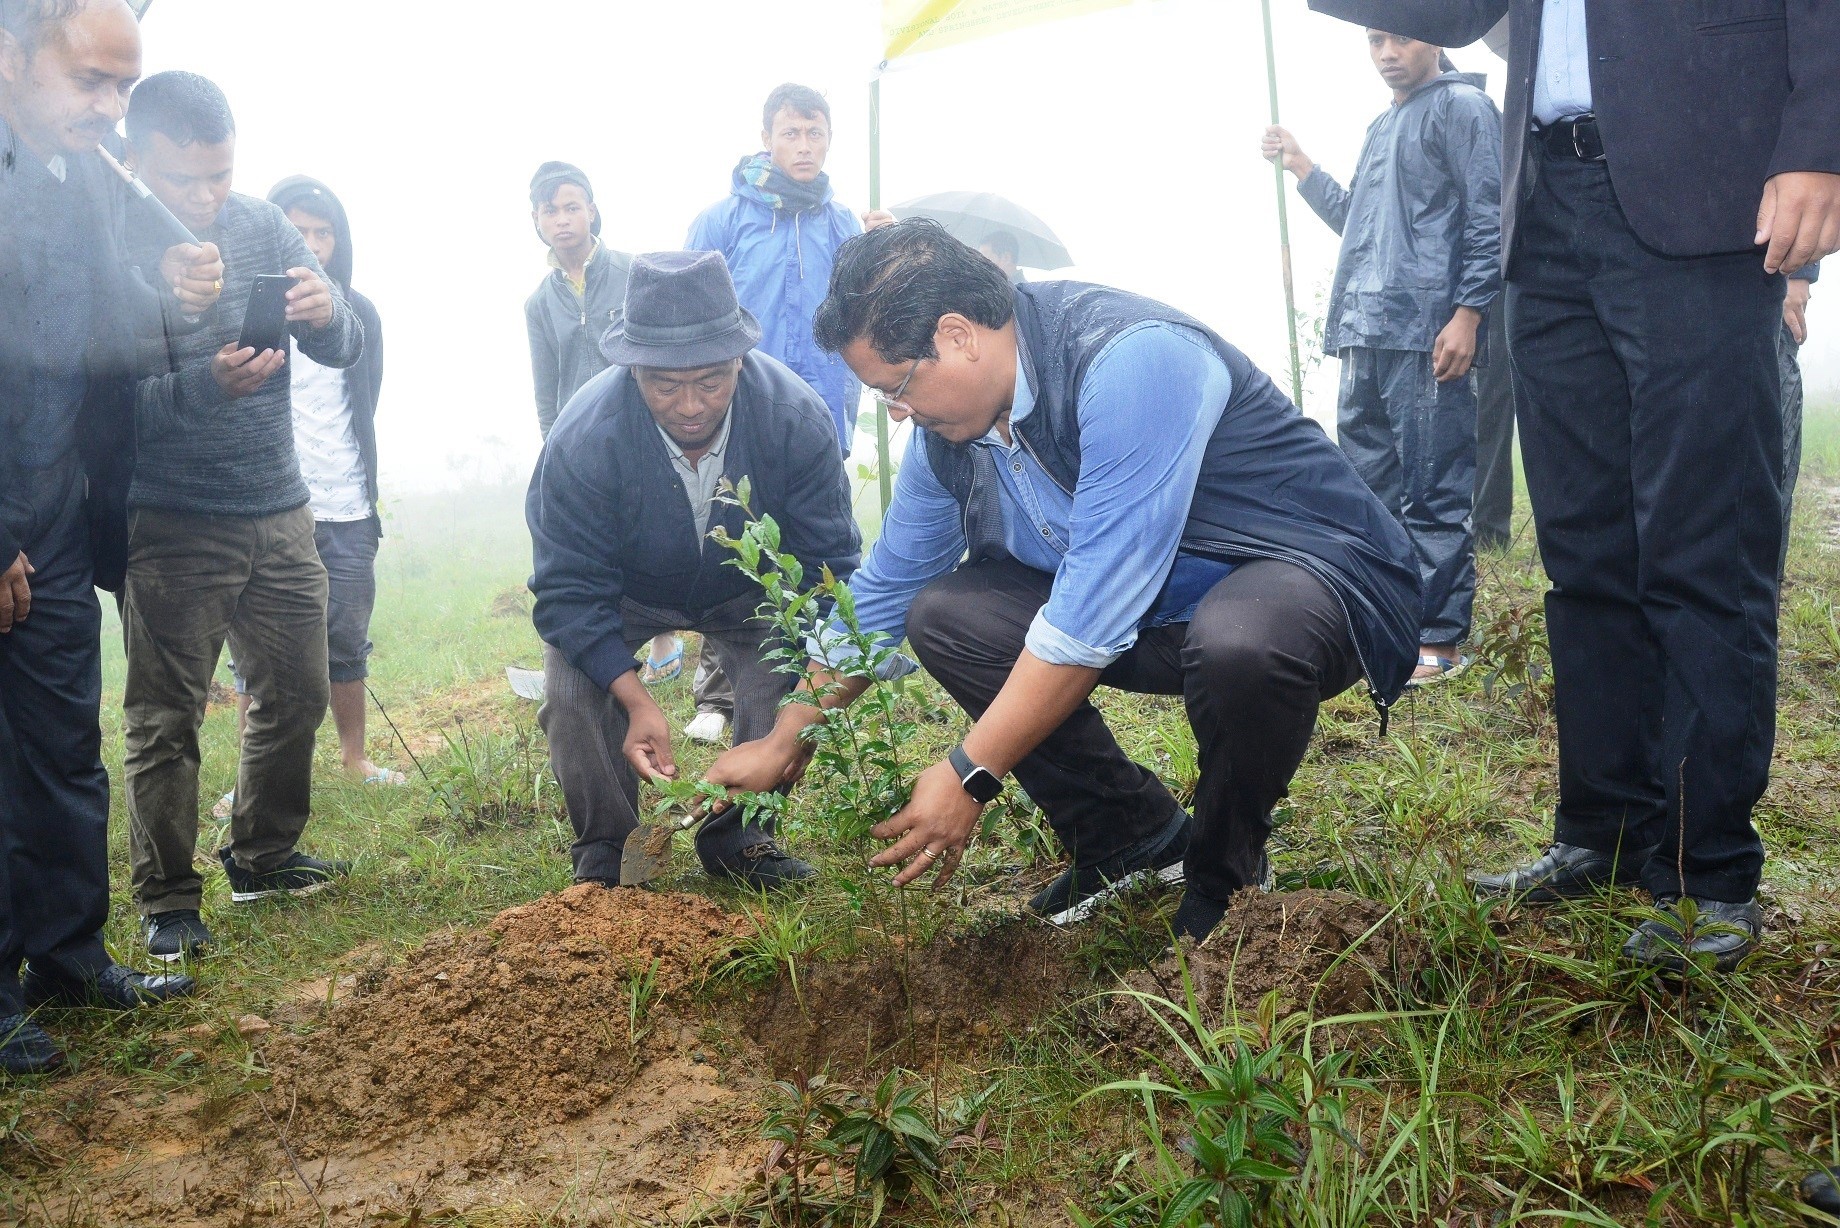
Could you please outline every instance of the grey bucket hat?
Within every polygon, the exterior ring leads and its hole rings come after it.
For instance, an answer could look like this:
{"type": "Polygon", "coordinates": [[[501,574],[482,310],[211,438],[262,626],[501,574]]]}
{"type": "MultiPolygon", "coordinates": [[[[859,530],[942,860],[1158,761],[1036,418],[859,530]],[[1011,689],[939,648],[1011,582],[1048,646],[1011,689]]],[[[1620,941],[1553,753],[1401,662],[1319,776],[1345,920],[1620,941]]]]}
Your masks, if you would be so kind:
{"type": "Polygon", "coordinates": [[[602,337],[601,350],[609,364],[681,370],[710,366],[742,356],[760,342],[761,328],[755,317],[740,306],[725,259],[720,253],[703,251],[639,253],[632,261],[622,314],[602,337]]]}

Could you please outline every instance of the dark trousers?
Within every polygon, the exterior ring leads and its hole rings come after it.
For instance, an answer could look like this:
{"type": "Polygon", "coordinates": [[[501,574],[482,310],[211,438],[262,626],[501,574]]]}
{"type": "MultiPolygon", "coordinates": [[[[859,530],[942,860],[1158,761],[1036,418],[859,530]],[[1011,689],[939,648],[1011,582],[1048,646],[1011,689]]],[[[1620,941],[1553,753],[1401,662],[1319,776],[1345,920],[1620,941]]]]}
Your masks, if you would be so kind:
{"type": "MultiPolygon", "coordinates": [[[[617,880],[625,838],[637,827],[640,781],[622,751],[629,724],[625,707],[555,649],[544,645],[545,697],[538,717],[549,743],[552,768],[562,789],[576,838],[570,848],[576,878],[617,880]]],[[[773,645],[771,626],[754,617],[760,598],[751,593],[717,607],[699,619],[682,610],[660,609],[624,599],[620,605],[627,641],[640,644],[665,631],[692,630],[719,647],[725,673],[734,691],[734,744],[758,739],[770,732],[781,700],[790,692],[797,679],[762,658],[773,645]]],[[[760,838],[760,829],[741,824],[738,810],[705,821],[697,831],[696,847],[705,867],[712,870],[731,861],[745,845],[760,838]]]]}
{"type": "Polygon", "coordinates": [[[1521,441],[1539,544],[1551,586],[1545,602],[1555,675],[1559,747],[1558,840],[1601,850],[1661,846],[1642,875],[1649,890],[1740,902],[1755,894],[1764,854],[1750,811],[1765,788],[1773,743],[1776,682],[1776,567],[1781,536],[1782,423],[1777,348],[1784,279],[1765,275],[1757,253],[1686,259],[1660,256],[1634,238],[1616,198],[1605,164],[1544,157],[1509,269],[1508,307],[1514,366],[1522,398],[1521,441]]]}
{"type": "Polygon", "coordinates": [[[1470,632],[1475,584],[1474,544],[1470,524],[1477,458],[1477,412],[1471,380],[1436,381],[1429,352],[1355,347],[1340,352],[1342,366],[1337,441],[1371,490],[1405,527],[1414,547],[1424,594],[1419,633],[1422,645],[1460,643],[1470,632]]]}
{"type": "Polygon", "coordinates": [[[19,971],[22,959],[55,966],[75,976],[98,972],[110,962],[100,937],[109,906],[107,855],[109,781],[100,756],[100,611],[94,591],[81,472],[69,464],[26,479],[40,488],[28,502],[9,490],[10,504],[38,508],[33,524],[15,526],[36,573],[29,578],[32,600],[29,616],[0,638],[0,1016],[21,1010],[19,971]]]}
{"type": "Polygon", "coordinates": [[[199,907],[204,882],[194,860],[199,820],[199,741],[209,684],[227,641],[252,698],[241,748],[228,848],[239,867],[261,873],[276,868],[292,854],[310,816],[312,752],[329,700],[326,616],[328,579],[318,554],[313,516],[306,507],[262,517],[196,515],[143,508],[131,512],[128,572],[122,614],[128,661],[124,697],[124,755],[133,885],[143,914],[199,907]]]}
{"type": "MultiPolygon", "coordinates": [[[[1207,593],[1190,622],[1143,630],[1134,646],[1105,670],[1099,683],[1131,692],[1183,696],[1199,750],[1199,779],[1193,805],[1194,827],[1184,867],[1190,888],[1216,901],[1258,881],[1258,863],[1270,830],[1270,816],[1306,751],[1320,703],[1354,684],[1361,671],[1338,598],[1302,568],[1271,560],[1242,564],[1207,593]]],[[[1015,779],[1042,811],[1076,864],[1094,864],[1160,831],[1178,811],[1178,803],[1152,772],[1127,758],[1094,705],[1086,701],[1015,769],[1015,779]]],[[[923,665],[973,718],[981,716],[1007,680],[1024,646],[1028,628],[1050,594],[1053,576],[1007,560],[965,566],[924,588],[909,611],[908,638],[923,665]]]]}
{"type": "Polygon", "coordinates": [[[1498,301],[1487,313],[1487,365],[1475,368],[1472,376],[1477,404],[1477,454],[1474,504],[1472,520],[1477,546],[1488,549],[1505,549],[1511,542],[1514,492],[1513,444],[1515,424],[1515,391],[1507,339],[1505,303],[1498,301]]]}

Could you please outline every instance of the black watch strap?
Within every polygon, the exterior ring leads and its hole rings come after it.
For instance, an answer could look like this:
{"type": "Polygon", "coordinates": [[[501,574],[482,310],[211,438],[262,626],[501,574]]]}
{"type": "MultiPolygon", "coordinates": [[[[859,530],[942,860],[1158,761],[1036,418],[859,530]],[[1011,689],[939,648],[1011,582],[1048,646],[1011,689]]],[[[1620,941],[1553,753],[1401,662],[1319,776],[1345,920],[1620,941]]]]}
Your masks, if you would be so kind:
{"type": "Polygon", "coordinates": [[[986,804],[995,799],[1002,789],[1002,780],[987,769],[973,762],[960,744],[952,748],[947,759],[968,795],[981,804],[986,804]]]}

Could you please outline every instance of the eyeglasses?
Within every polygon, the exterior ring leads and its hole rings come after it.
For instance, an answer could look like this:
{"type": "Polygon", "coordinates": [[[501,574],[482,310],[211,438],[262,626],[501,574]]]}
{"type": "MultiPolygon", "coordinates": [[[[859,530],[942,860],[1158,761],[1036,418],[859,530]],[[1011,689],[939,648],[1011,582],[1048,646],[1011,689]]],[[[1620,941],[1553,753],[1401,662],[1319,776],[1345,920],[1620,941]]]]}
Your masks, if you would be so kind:
{"type": "Polygon", "coordinates": [[[886,394],[877,389],[871,389],[871,396],[884,408],[912,414],[913,410],[911,406],[901,399],[921,360],[918,356],[910,366],[908,372],[892,394],[886,394]]]}

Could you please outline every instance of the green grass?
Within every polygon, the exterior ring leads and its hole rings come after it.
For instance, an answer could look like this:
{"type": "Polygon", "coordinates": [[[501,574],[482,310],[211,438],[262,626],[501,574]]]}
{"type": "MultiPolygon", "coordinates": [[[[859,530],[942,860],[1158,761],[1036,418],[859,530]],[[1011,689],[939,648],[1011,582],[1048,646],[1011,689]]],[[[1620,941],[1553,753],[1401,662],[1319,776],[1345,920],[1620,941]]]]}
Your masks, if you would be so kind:
{"type": "MultiPolygon", "coordinates": [[[[938,1126],[986,1115],[994,1146],[956,1160],[893,1223],[1185,1223],[1178,1197],[1223,1156],[1262,1157],[1287,1169],[1259,1197],[1259,1222],[1303,1225],[1529,1223],[1706,1225],[1785,1223],[1793,1181],[1814,1157],[1834,1157],[1840,1114],[1840,902],[1834,822],[1840,810],[1840,406],[1811,412],[1784,612],[1781,705],[1774,782],[1756,816],[1771,854],[1764,892],[1772,928],[1765,950],[1740,976],[1673,987],[1623,967],[1613,953],[1643,907],[1631,894],[1541,911],[1477,904],[1461,875],[1535,850],[1549,834],[1555,741],[1539,680],[1485,660],[1460,679],[1402,702],[1384,741],[1365,702],[1351,693],[1328,704],[1273,841],[1279,887],[1331,886],[1382,901],[1423,952],[1416,975],[1360,1019],[1278,1018],[1258,1002],[1168,1002],[1157,1008],[1190,1056],[1156,1058],[1095,1043],[1084,1002],[974,1063],[931,1071],[938,1126]],[[1234,1080],[1237,1061],[1263,1072],[1256,1104],[1234,1080]],[[1145,1073],[1169,1091],[1094,1089],[1145,1073]]],[[[231,1104],[261,1076],[234,1023],[348,967],[355,948],[389,959],[440,928],[469,925],[568,882],[568,826],[546,775],[533,711],[505,690],[503,665],[536,662],[539,648],[517,597],[529,563],[518,489],[400,500],[386,520],[372,685],[445,790],[366,788],[340,778],[330,724],[321,734],[309,847],[358,861],[352,883],[339,893],[274,906],[231,906],[219,875],[207,878],[206,918],[227,943],[196,1002],[125,1018],[80,1013],[57,1021],[80,1066],[119,1072],[131,1087],[231,1104]],[[171,1039],[200,1023],[216,1033],[210,1043],[171,1039]]],[[[794,802],[790,840],[825,871],[804,897],[767,905],[684,872],[674,883],[761,914],[760,934],[722,975],[726,993],[806,972],[814,960],[862,957],[881,946],[860,863],[810,827],[794,802]]],[[[915,961],[930,936],[996,926],[1013,906],[991,900],[1020,867],[1045,867],[1055,851],[1038,815],[1010,791],[951,893],[906,897],[915,961]]],[[[0,1088],[0,1208],[21,1209],[60,1178],[34,1155],[29,1123],[46,1112],[81,1117],[54,1080],[0,1088]]],[[[1104,693],[1099,699],[1127,749],[1183,791],[1193,787],[1194,747],[1176,701],[1104,693]]],[[[1081,931],[1078,962],[1107,979],[1153,950],[1168,900],[1127,901],[1081,931]]],[[[1544,586],[1526,530],[1511,552],[1483,560],[1477,627],[1532,617],[1544,586]]],[[[234,710],[213,704],[202,739],[206,806],[234,775],[234,710]]],[[[123,959],[137,958],[118,803],[111,860],[118,891],[108,937],[123,959]]],[[[109,764],[119,782],[119,638],[111,629],[105,712],[109,764]]],[[[416,774],[373,709],[371,755],[416,774]]],[[[944,751],[963,727],[959,717],[923,725],[922,751],[944,751]]],[[[691,715],[687,681],[660,693],[678,726],[691,715]]],[[[528,1222],[476,1209],[452,1223],[528,1222]]],[[[688,772],[707,766],[710,750],[682,747],[688,772]]],[[[647,1025],[638,1011],[615,1024],[636,1034],[647,1025]]],[[[598,1222],[565,1209],[550,1223],[598,1222]]]]}

